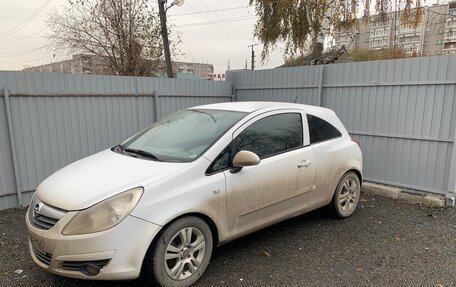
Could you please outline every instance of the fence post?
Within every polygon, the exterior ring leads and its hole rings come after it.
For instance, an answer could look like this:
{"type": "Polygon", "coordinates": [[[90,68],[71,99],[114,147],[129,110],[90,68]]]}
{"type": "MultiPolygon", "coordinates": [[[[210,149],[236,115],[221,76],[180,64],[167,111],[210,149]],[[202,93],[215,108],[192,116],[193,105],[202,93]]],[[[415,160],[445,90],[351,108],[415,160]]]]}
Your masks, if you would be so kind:
{"type": "Polygon", "coordinates": [[[450,164],[449,174],[448,181],[448,186],[446,196],[446,205],[449,206],[455,206],[456,202],[456,171],[456,126],[454,135],[452,152],[452,156],[450,164]]]}
{"type": "Polygon", "coordinates": [[[158,116],[159,110],[159,96],[155,91],[153,95],[154,99],[154,109],[155,107],[154,112],[155,110],[154,116],[155,114],[154,118],[156,122],[157,121],[159,120],[159,114],[158,116]]]}
{"type": "Polygon", "coordinates": [[[321,65],[320,72],[319,84],[318,89],[318,101],[317,105],[320,106],[322,106],[323,100],[323,94],[324,76],[324,72],[325,66],[323,65],[321,65]]]}
{"type": "Polygon", "coordinates": [[[10,146],[12,154],[12,161],[15,180],[15,186],[17,194],[18,203],[21,208],[23,205],[22,194],[19,177],[17,156],[15,140],[13,127],[12,122],[11,108],[10,104],[9,93],[8,89],[4,86],[4,93],[5,105],[7,117],[7,121],[9,134],[9,138],[10,146]]]}

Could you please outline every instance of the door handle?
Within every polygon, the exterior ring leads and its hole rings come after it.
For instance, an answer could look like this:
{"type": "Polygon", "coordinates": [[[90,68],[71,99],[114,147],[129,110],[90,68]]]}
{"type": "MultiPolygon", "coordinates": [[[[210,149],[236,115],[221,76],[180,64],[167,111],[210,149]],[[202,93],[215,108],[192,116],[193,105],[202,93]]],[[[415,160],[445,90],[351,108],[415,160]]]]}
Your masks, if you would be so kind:
{"type": "Polygon", "coordinates": [[[308,160],[304,160],[299,163],[297,165],[298,168],[303,168],[308,167],[311,163],[312,162],[308,160]]]}

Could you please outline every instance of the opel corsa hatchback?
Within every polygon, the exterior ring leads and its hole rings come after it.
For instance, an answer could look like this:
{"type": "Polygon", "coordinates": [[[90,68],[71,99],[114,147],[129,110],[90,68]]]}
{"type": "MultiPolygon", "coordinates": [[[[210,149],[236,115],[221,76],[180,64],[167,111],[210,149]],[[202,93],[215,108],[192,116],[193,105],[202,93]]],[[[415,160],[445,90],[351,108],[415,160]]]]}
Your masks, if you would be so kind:
{"type": "Polygon", "coordinates": [[[119,145],[76,162],[56,172],[39,185],[29,207],[26,217],[31,255],[36,264],[53,273],[74,278],[103,280],[136,279],[142,270],[144,276],[163,286],[189,286],[197,281],[207,267],[214,247],[267,226],[329,204],[340,218],[350,217],[358,204],[362,179],[362,156],[359,146],[353,141],[334,112],[328,109],[306,105],[264,102],[238,102],[200,106],[177,112],[157,122],[119,145]]]}

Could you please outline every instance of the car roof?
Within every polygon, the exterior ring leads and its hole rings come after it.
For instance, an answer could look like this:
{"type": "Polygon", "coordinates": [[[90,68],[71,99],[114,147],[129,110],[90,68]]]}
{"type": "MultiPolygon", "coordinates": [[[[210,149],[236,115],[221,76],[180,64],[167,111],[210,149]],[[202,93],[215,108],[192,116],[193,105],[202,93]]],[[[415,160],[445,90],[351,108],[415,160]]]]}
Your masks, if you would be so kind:
{"type": "Polygon", "coordinates": [[[248,101],[244,102],[229,102],[212,104],[197,106],[189,109],[208,109],[219,110],[238,111],[243,112],[252,113],[259,110],[267,110],[288,109],[293,108],[302,110],[307,113],[315,113],[320,114],[326,112],[324,111],[330,112],[330,110],[325,108],[314,106],[301,104],[280,102],[269,102],[261,101],[251,102],[248,101]]]}
{"type": "Polygon", "coordinates": [[[343,124],[337,116],[335,112],[330,109],[316,106],[292,103],[278,102],[229,102],[212,104],[197,106],[189,109],[204,109],[221,110],[245,112],[253,115],[265,112],[278,110],[291,109],[297,109],[302,111],[308,114],[319,117],[330,123],[338,129],[344,136],[348,136],[348,133],[346,129],[343,124]]]}

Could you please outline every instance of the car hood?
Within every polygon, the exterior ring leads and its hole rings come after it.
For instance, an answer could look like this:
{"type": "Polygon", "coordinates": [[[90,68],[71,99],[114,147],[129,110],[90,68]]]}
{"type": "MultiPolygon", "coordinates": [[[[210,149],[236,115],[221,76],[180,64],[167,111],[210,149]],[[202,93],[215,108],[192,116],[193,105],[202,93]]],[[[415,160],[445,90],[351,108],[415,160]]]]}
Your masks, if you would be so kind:
{"type": "Polygon", "coordinates": [[[107,198],[132,188],[149,184],[177,171],[189,165],[189,163],[174,163],[160,162],[130,157],[116,153],[110,150],[106,150],[73,163],[57,171],[41,183],[36,190],[36,195],[42,201],[48,204],[68,211],[84,209],[107,198]]]}

